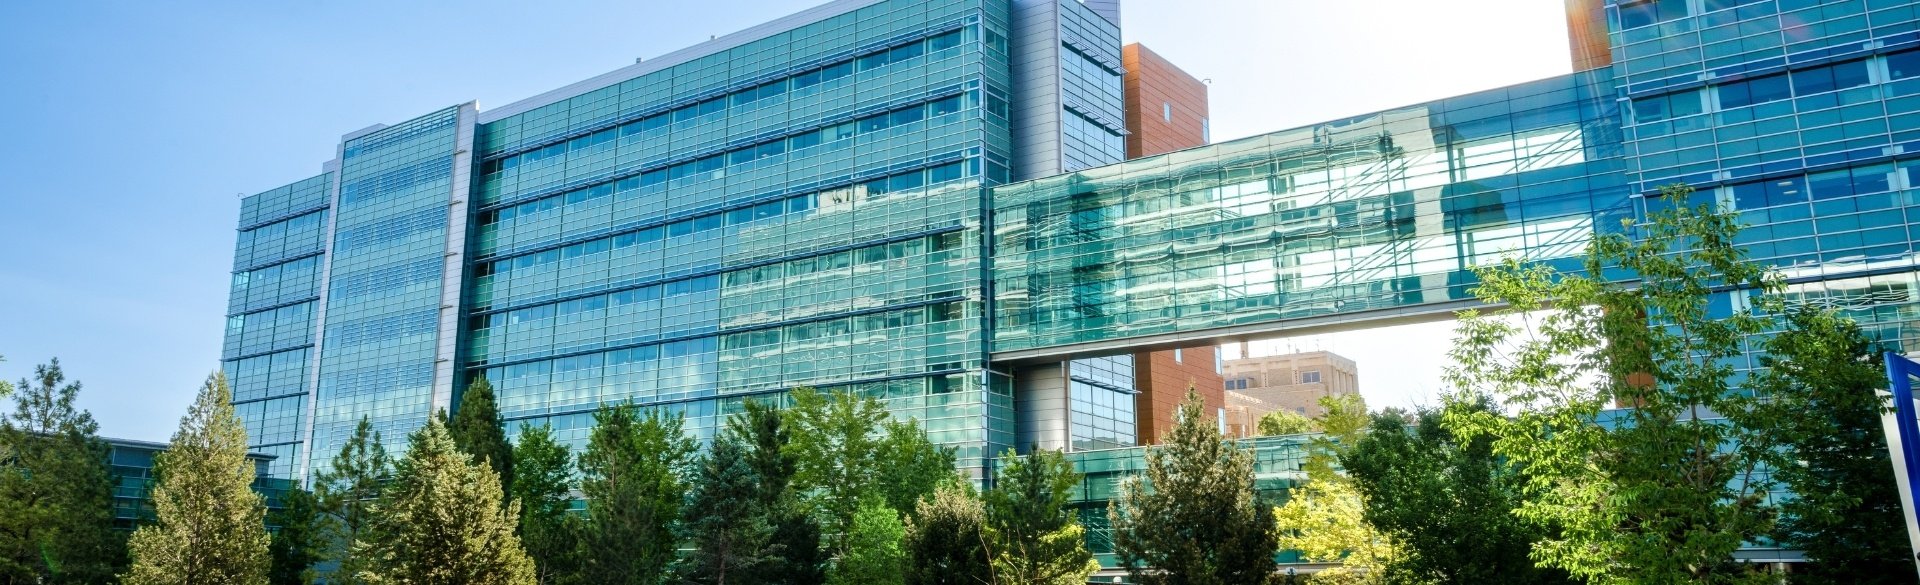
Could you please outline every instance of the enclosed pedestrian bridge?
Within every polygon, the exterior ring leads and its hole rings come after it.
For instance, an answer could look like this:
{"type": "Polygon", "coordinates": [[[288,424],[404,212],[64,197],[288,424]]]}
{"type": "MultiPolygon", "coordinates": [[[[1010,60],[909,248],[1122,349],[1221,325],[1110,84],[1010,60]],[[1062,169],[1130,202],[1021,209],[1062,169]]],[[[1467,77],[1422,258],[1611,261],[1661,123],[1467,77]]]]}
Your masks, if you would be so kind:
{"type": "Polygon", "coordinates": [[[1623,163],[1620,117],[1609,75],[1603,70],[1562,77],[992,188],[993,361],[1018,364],[1442,318],[1473,305],[1471,268],[1510,254],[1573,268],[1596,231],[1617,230],[1635,210],[1623,163]]]}

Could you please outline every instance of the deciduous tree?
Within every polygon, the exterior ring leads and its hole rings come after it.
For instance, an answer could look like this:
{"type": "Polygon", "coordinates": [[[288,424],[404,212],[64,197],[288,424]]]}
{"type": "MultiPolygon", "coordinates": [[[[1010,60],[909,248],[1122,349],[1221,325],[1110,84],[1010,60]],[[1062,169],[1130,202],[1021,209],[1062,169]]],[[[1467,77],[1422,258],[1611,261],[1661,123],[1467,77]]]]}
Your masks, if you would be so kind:
{"type": "MultiPolygon", "coordinates": [[[[1770,441],[1751,424],[1725,424],[1721,417],[1754,421],[1755,400],[1732,382],[1743,341],[1765,329],[1767,321],[1753,310],[1715,311],[1722,286],[1741,296],[1777,289],[1779,278],[1745,257],[1733,216],[1702,207],[1653,212],[1646,221],[1599,233],[1590,245],[1582,275],[1513,259],[1480,270],[1475,295],[1503,309],[1462,312],[1448,376],[1460,400],[1493,397],[1499,411],[1462,411],[1445,417],[1450,429],[1466,441],[1491,436],[1494,453],[1527,467],[1527,496],[1518,513],[1531,522],[1561,529],[1533,545],[1533,559],[1597,583],[1656,582],[1739,583],[1771,580],[1748,564],[1733,562],[1733,551],[1772,530],[1762,466],[1770,441]]],[[[1663,188],[1659,201],[1686,201],[1692,190],[1682,186],[1663,188]]]]}
{"type": "Polygon", "coordinates": [[[833,585],[903,585],[906,559],[902,546],[905,530],[898,512],[886,506],[879,497],[868,497],[857,509],[845,538],[846,548],[829,574],[828,584],[833,585]]]}
{"type": "Polygon", "coordinates": [[[1005,464],[997,473],[993,487],[984,494],[988,539],[997,582],[1011,584],[1082,585],[1100,567],[1085,545],[1085,533],[1072,510],[1067,507],[1074,490],[1080,486],[1082,477],[1059,450],[1034,449],[1026,458],[1016,457],[1011,449],[1000,458],[1005,464]]]}
{"type": "Polygon", "coordinates": [[[905,532],[906,570],[905,585],[990,585],[1001,582],[994,580],[984,532],[986,517],[981,501],[972,491],[971,485],[950,481],[939,486],[931,497],[919,501],[914,513],[909,516],[905,532]]]}
{"type": "Polygon", "coordinates": [[[1272,436],[1298,434],[1313,432],[1315,428],[1310,418],[1295,412],[1284,410],[1277,410],[1262,415],[1257,424],[1257,435],[1262,436],[1272,436]]]}
{"type": "Polygon", "coordinates": [[[167,450],[155,456],[156,481],[150,495],[157,516],[154,524],[139,527],[130,538],[129,547],[133,563],[121,582],[131,585],[197,585],[204,584],[265,585],[269,567],[269,537],[264,522],[265,502],[252,488],[257,468],[248,458],[247,430],[236,415],[224,374],[217,372],[206,381],[172,439],[167,450]]]}

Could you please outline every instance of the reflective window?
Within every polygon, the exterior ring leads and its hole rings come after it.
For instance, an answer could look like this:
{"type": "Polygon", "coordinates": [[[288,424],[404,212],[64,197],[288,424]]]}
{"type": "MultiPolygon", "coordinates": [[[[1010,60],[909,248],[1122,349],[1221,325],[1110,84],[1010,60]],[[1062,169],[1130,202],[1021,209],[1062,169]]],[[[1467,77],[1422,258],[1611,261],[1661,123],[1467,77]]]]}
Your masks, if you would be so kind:
{"type": "Polygon", "coordinates": [[[1911,77],[1920,76],[1920,49],[1887,55],[1886,60],[1890,79],[1903,79],[1911,77]]]}
{"type": "Polygon", "coordinates": [[[1795,94],[1801,96],[1862,86],[1870,83],[1866,60],[1856,60],[1792,72],[1792,83],[1795,94]]]}
{"type": "Polygon", "coordinates": [[[1783,73],[1754,78],[1718,86],[1719,105],[1721,109],[1730,109],[1792,98],[1792,93],[1787,75],[1783,73]]]}
{"type": "Polygon", "coordinates": [[[1632,103],[1635,123],[1642,124],[1695,115],[1703,112],[1701,93],[1697,90],[1691,90],[1673,94],[1634,99],[1632,103]]]}
{"type": "Polygon", "coordinates": [[[1687,0],[1648,0],[1647,1],[1620,5],[1619,10],[1622,29],[1637,28],[1687,16],[1687,0]]]}

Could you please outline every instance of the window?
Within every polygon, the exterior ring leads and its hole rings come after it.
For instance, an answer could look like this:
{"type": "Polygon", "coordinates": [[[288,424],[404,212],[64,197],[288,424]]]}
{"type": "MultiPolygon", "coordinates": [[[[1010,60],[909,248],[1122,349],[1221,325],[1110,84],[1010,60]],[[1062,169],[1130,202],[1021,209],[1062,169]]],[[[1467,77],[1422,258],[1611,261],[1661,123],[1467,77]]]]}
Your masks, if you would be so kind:
{"type": "Polygon", "coordinates": [[[1169,122],[1171,121],[1171,106],[1169,102],[1163,102],[1163,120],[1169,122]]]}
{"type": "Polygon", "coordinates": [[[1243,390],[1248,388],[1250,380],[1246,378],[1237,378],[1235,379],[1230,379],[1225,381],[1225,388],[1228,390],[1243,390]]]}
{"type": "Polygon", "coordinates": [[[1321,372],[1317,371],[1304,371],[1300,373],[1301,383],[1319,383],[1321,380],[1321,372]]]}
{"type": "Polygon", "coordinates": [[[1720,109],[1730,109],[1787,99],[1792,97],[1788,76],[1784,74],[1775,74],[1722,85],[1718,87],[1720,109]]]}
{"type": "Polygon", "coordinates": [[[1920,76],[1920,50],[1891,54],[1886,57],[1889,76],[1891,80],[1905,79],[1911,77],[1920,76]]]}
{"type": "Polygon", "coordinates": [[[1799,176],[1759,182],[1733,185],[1731,189],[1736,209],[1753,209],[1807,201],[1807,196],[1804,180],[1799,176]]]}
{"type": "Polygon", "coordinates": [[[1743,5],[1755,3],[1762,0],[1704,0],[1703,7],[1705,12],[1710,12],[1732,8],[1743,5]]]}
{"type": "Polygon", "coordinates": [[[1687,0],[1647,0],[1647,1],[1619,6],[1621,29],[1631,29],[1650,25],[1687,16],[1687,0]]]}
{"type": "Polygon", "coordinates": [[[1792,72],[1792,85],[1795,94],[1801,96],[1862,86],[1870,82],[1866,61],[1858,60],[1792,72]]]}
{"type": "Polygon", "coordinates": [[[1703,110],[1700,94],[1696,89],[1673,94],[1647,97],[1633,100],[1632,104],[1635,124],[1643,124],[1700,114],[1703,110]]]}

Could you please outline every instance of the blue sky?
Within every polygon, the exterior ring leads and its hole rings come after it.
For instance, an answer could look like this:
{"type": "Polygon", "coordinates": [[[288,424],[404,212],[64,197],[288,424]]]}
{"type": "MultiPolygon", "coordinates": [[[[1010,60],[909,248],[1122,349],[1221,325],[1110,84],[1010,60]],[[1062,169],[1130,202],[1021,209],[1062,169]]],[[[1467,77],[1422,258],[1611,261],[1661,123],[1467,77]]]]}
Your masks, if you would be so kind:
{"type": "MultiPolygon", "coordinates": [[[[16,380],[50,357],[60,357],[69,375],[84,382],[81,400],[109,436],[164,441],[204,376],[217,368],[239,198],[316,174],[341,134],[378,122],[392,123],[469,99],[491,108],[817,4],[811,0],[738,0],[729,2],[499,1],[170,2],[164,1],[0,2],[0,106],[6,130],[0,144],[0,356],[0,377],[16,380]]],[[[1212,82],[1213,138],[1222,140],[1558,74],[1568,69],[1560,3],[1537,0],[1342,0],[1134,0],[1125,7],[1126,34],[1212,82]]],[[[1420,341],[1398,351],[1437,350],[1444,337],[1430,332],[1420,341]]]]}

